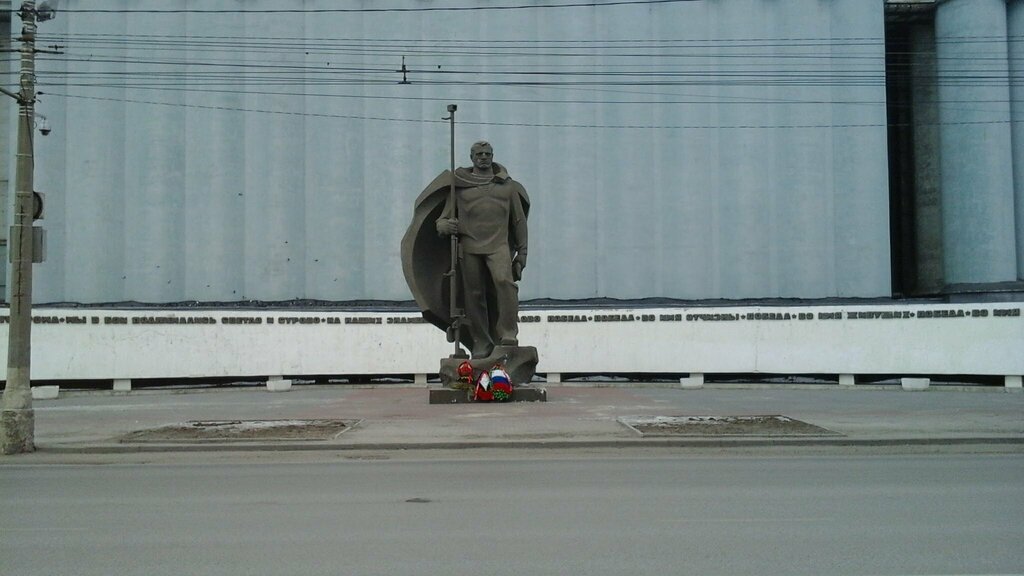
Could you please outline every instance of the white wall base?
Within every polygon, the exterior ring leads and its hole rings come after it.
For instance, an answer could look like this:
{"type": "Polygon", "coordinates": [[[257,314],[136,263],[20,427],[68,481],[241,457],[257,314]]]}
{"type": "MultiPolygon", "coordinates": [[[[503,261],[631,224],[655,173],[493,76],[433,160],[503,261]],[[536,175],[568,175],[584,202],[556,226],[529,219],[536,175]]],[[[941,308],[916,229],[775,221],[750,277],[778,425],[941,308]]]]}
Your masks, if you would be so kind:
{"type": "Polygon", "coordinates": [[[115,378],[113,381],[113,391],[118,392],[130,392],[132,389],[132,384],[131,379],[122,379],[115,378]]]}
{"type": "Polygon", "coordinates": [[[853,386],[856,384],[856,380],[855,375],[851,374],[839,374],[839,384],[843,386],[853,386]]]}
{"type": "Polygon", "coordinates": [[[427,386],[428,380],[427,374],[423,373],[418,373],[414,375],[414,384],[418,385],[427,386]]]}
{"type": "Polygon", "coordinates": [[[554,372],[548,372],[545,378],[546,382],[550,384],[555,383],[561,383],[562,379],[560,373],[554,372]]]}
{"type": "Polygon", "coordinates": [[[1020,375],[1016,375],[1014,376],[1006,376],[1004,381],[1005,383],[1005,387],[1009,389],[1015,389],[1019,390],[1024,388],[1024,378],[1020,375]]]}

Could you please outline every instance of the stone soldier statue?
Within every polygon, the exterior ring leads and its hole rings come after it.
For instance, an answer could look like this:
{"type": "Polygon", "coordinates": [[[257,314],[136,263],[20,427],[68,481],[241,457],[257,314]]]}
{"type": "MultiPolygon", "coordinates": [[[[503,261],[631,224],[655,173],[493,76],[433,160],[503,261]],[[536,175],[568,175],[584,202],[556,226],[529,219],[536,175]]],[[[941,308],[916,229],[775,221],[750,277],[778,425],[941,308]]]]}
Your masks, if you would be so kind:
{"type": "MultiPolygon", "coordinates": [[[[512,375],[528,383],[536,363],[536,349],[518,347],[518,285],[527,262],[528,246],[527,218],[531,202],[523,186],[510,177],[505,167],[493,161],[493,148],[488,142],[480,141],[471,145],[472,168],[457,168],[454,176],[456,207],[450,205],[449,194],[452,177],[447,169],[432,181],[416,200],[413,221],[402,242],[402,261],[406,280],[427,321],[450,333],[455,320],[451,315],[449,275],[450,235],[457,234],[459,239],[458,271],[460,292],[458,304],[465,312],[459,331],[459,341],[471,352],[474,366],[500,360],[509,367],[512,375]],[[519,364],[529,365],[529,369],[517,369],[519,364]],[[454,209],[458,217],[451,218],[454,209]]],[[[442,362],[441,380],[445,380],[445,366],[442,362]]]]}
{"type": "Polygon", "coordinates": [[[458,206],[458,218],[452,218],[453,206],[447,205],[435,223],[438,233],[443,236],[459,234],[461,250],[460,261],[466,320],[473,343],[472,354],[474,358],[490,356],[495,345],[518,346],[518,282],[526,265],[528,240],[527,217],[523,205],[525,191],[519,183],[510,178],[505,168],[493,162],[493,148],[487,141],[473,143],[471,150],[472,169],[460,168],[456,170],[456,195],[458,206]]]}

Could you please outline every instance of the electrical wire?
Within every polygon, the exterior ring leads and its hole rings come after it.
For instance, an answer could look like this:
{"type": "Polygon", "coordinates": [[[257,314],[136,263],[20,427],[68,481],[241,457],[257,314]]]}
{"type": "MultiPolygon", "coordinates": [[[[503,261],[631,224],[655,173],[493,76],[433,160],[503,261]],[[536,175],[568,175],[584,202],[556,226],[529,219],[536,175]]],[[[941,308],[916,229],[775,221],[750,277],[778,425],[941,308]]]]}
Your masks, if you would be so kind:
{"type": "MultiPolygon", "coordinates": [[[[596,8],[616,6],[674,4],[704,1],[702,0],[609,0],[602,2],[501,5],[449,6],[435,6],[396,8],[348,8],[242,9],[137,9],[62,8],[61,12],[72,14],[236,14],[316,14],[337,13],[341,14],[362,13],[394,13],[488,11],[571,8],[596,8]]],[[[12,14],[18,10],[10,10],[12,14]]]]}
{"type": "MultiPolygon", "coordinates": [[[[560,99],[459,97],[460,102],[515,104],[592,105],[700,105],[723,106],[737,105],[748,106],[811,105],[884,106],[892,104],[884,100],[807,100],[763,98],[759,99],[735,97],[731,100],[709,95],[692,95],[686,100],[656,100],[652,99],[630,100],[560,99]]],[[[424,102],[449,102],[451,97],[427,96],[399,96],[375,94],[335,94],[329,93],[234,90],[230,89],[186,88],[179,86],[157,86],[109,84],[89,86],[118,89],[229,95],[234,96],[283,96],[297,98],[320,98],[424,102]]],[[[915,102],[920,105],[931,104],[991,104],[1024,103],[1023,99],[976,99],[966,100],[948,99],[940,100],[922,99],[915,102]]],[[[64,87],[60,83],[40,83],[41,87],[49,86],[64,87]]]]}
{"type": "MultiPolygon", "coordinates": [[[[938,86],[1019,86],[1018,71],[993,70],[983,65],[986,61],[1005,62],[1007,57],[969,56],[939,57],[933,52],[886,51],[881,37],[820,38],[806,37],[693,40],[675,39],[531,40],[383,39],[233,36],[125,35],[81,33],[46,35],[47,41],[66,42],[73,46],[62,56],[40,56],[40,86],[179,91],[206,93],[411,100],[439,100],[443,98],[371,94],[328,94],[258,90],[258,86],[300,85],[313,89],[341,86],[370,88],[409,83],[422,87],[498,87],[510,90],[577,90],[653,94],[652,88],[703,87],[717,90],[761,88],[792,89],[874,88],[901,82],[929,81],[938,86]],[[910,63],[892,62],[895,56],[907,58],[917,55],[971,65],[929,76],[917,75],[910,63]],[[519,60],[513,63],[467,65],[464,56],[519,60]],[[252,62],[253,52],[275,51],[285,56],[272,61],[252,62]],[[210,58],[209,51],[247,53],[235,60],[210,58]],[[341,54],[360,57],[358,61],[330,62],[317,57],[341,54]],[[415,64],[397,70],[397,55],[408,56],[415,64]],[[645,58],[645,62],[615,63],[607,60],[645,58]],[[558,63],[529,61],[535,58],[558,59],[558,63]],[[302,60],[288,59],[286,55],[302,52],[302,60]],[[73,69],[79,64],[90,64],[92,69],[73,69]],[[167,52],[169,57],[155,57],[154,51],[167,52]],[[871,53],[844,50],[864,47],[871,53]],[[418,52],[407,45],[429,47],[418,52]],[[790,53],[791,48],[816,51],[790,53]],[[399,83],[401,73],[412,78],[399,83]],[[200,51],[205,58],[193,58],[200,51]]],[[[675,100],[602,99],[478,98],[474,101],[558,104],[791,104],[880,105],[885,103],[816,98],[757,98],[710,94],[683,100],[675,92],[667,95],[675,100]]],[[[938,40],[966,44],[1020,42],[1024,37],[962,36],[938,40]]],[[[1010,100],[946,101],[940,104],[1001,104],[1010,100]]]]}
{"type": "MultiPolygon", "coordinates": [[[[582,128],[612,130],[736,130],[763,129],[854,129],[908,127],[923,125],[992,125],[1020,123],[1024,120],[1005,120],[944,122],[928,123],[870,123],[804,124],[778,124],[762,125],[752,124],[730,125],[662,125],[616,124],[550,123],[474,121],[470,119],[464,119],[459,122],[464,125],[538,128],[582,128]]],[[[396,118],[394,117],[287,111],[244,107],[165,102],[127,98],[104,97],[75,94],[47,92],[47,95],[66,98],[113,102],[236,112],[251,112],[303,117],[409,123],[434,124],[447,123],[439,119],[396,118]]]]}

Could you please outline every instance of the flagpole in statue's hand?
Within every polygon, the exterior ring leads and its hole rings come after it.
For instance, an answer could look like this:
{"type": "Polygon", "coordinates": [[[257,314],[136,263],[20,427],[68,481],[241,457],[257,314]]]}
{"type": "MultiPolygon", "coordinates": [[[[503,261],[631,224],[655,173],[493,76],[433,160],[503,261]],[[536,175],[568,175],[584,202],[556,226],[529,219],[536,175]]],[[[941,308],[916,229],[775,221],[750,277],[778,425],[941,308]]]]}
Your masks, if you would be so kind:
{"type": "MultiPolygon", "coordinates": [[[[454,342],[454,349],[453,358],[467,357],[460,348],[461,328],[463,313],[462,309],[458,307],[457,301],[459,278],[458,262],[459,242],[459,237],[457,232],[450,235],[451,265],[448,273],[450,293],[449,308],[452,323],[447,332],[449,341],[454,342]]],[[[454,104],[447,105],[449,116],[442,119],[450,120],[450,136],[451,142],[449,195],[448,204],[451,208],[450,221],[457,223],[458,215],[455,180],[455,114],[458,107],[454,104]]]]}

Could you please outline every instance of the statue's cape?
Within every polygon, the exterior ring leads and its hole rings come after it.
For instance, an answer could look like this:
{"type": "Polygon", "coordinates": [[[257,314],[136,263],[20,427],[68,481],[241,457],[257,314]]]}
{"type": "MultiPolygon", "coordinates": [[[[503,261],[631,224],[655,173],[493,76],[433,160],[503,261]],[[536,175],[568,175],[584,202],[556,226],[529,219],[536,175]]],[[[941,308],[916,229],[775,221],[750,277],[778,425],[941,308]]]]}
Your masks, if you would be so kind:
{"type": "MultiPolygon", "coordinates": [[[[441,215],[448,198],[451,179],[450,170],[445,170],[427,185],[415,201],[412,220],[401,242],[401,258],[404,276],[425,320],[445,331],[452,325],[449,300],[450,293],[448,272],[451,266],[451,238],[438,236],[435,223],[441,215]]],[[[529,198],[522,186],[515,183],[525,212],[528,216],[530,204],[529,198]]],[[[461,329],[460,342],[469,349],[473,351],[473,342],[467,329],[461,329]]],[[[460,168],[456,170],[456,187],[479,184],[467,182],[462,176],[465,170],[460,168]]],[[[507,171],[495,162],[495,174],[500,179],[508,179],[507,171]]],[[[461,284],[459,303],[461,307],[461,284]]]]}

